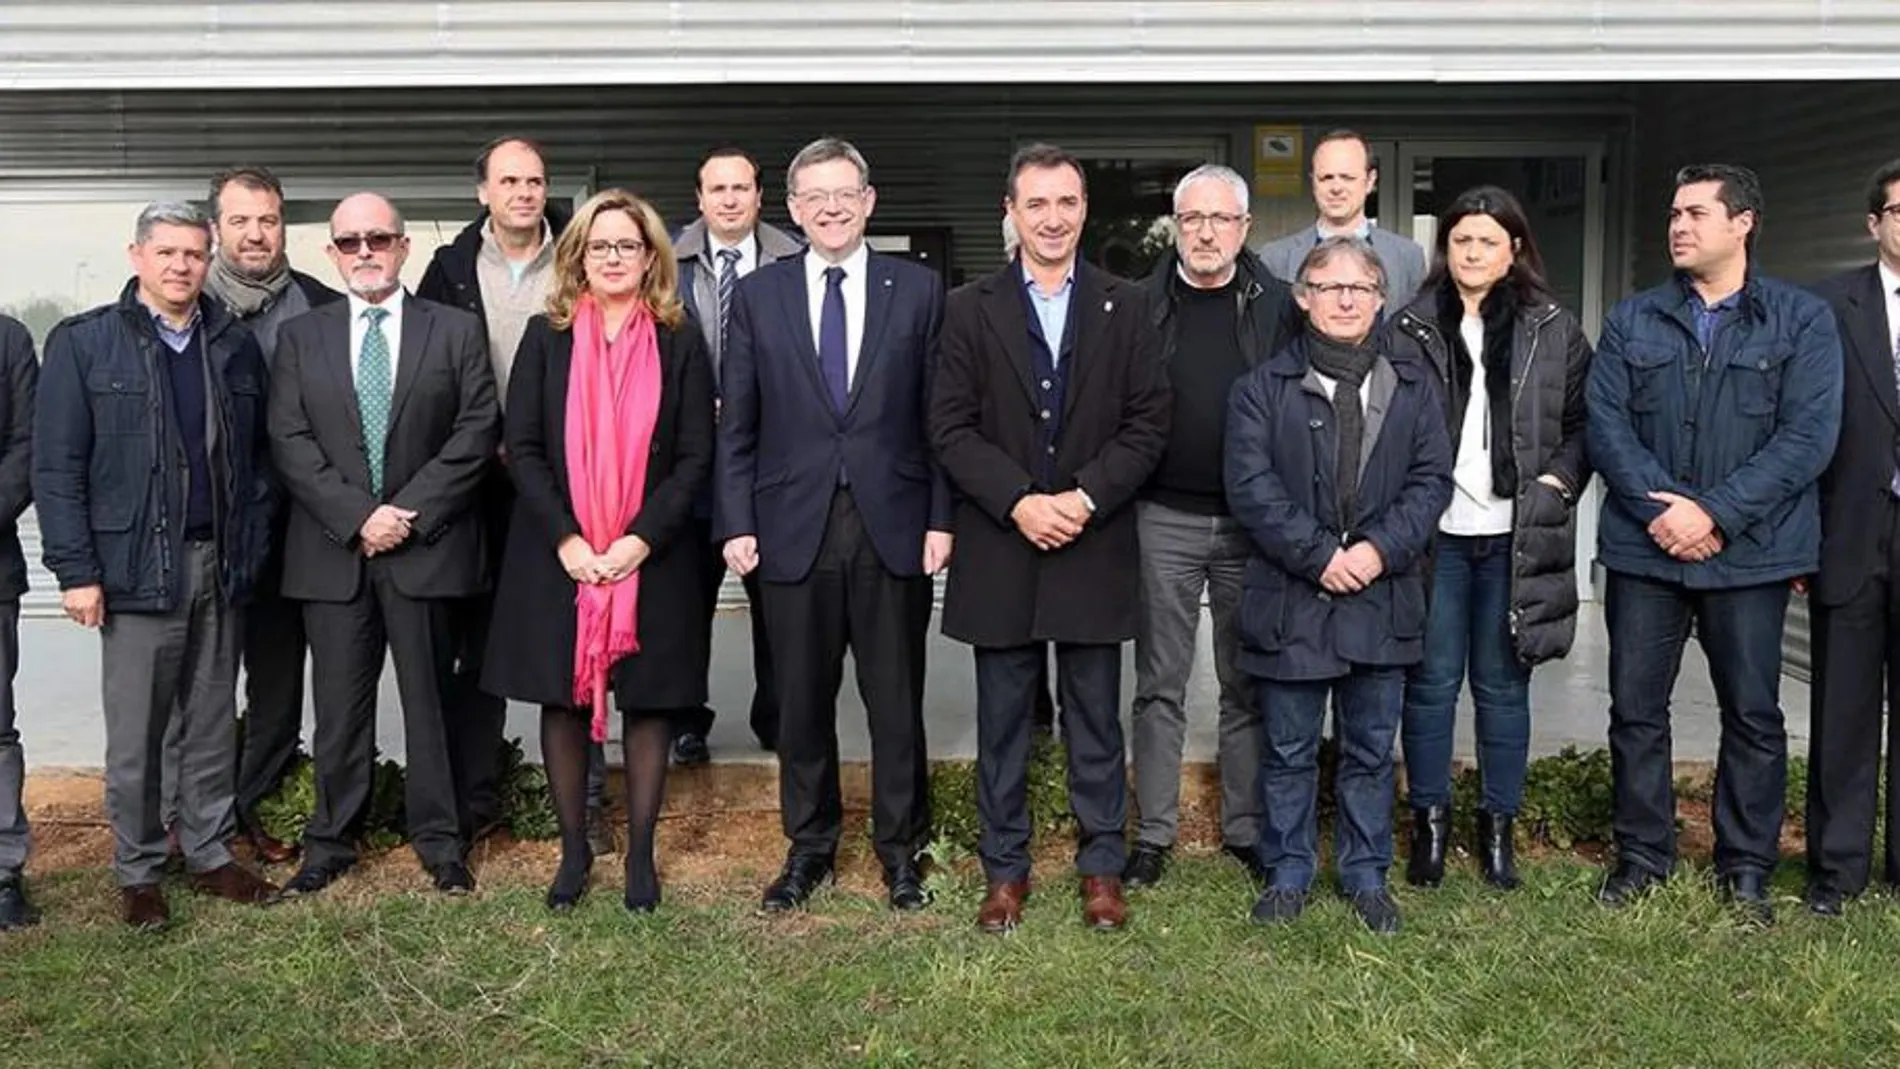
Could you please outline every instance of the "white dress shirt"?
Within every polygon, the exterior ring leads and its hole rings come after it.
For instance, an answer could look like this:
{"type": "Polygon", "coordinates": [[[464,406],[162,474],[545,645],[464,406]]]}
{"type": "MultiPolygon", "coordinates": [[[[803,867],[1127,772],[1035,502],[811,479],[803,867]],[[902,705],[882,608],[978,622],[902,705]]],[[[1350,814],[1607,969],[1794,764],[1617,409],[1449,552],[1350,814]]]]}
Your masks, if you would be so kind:
{"type": "Polygon", "coordinates": [[[758,267],[758,244],[755,233],[749,234],[736,245],[727,245],[715,237],[708,231],[707,238],[710,260],[714,273],[715,285],[722,262],[718,254],[724,249],[733,249],[739,253],[739,258],[735,265],[735,270],[737,278],[744,278],[758,267]]]}
{"type": "MultiPolygon", "coordinates": [[[[862,242],[840,265],[845,273],[840,285],[845,307],[847,351],[847,388],[854,383],[863,338],[867,287],[868,249],[862,242]]],[[[825,271],[833,265],[814,250],[808,250],[804,257],[811,328],[814,351],[821,349],[820,333],[822,312],[826,289],[825,271]]]]}
{"type": "MultiPolygon", "coordinates": [[[[403,314],[404,292],[399,286],[393,294],[378,305],[390,313],[380,325],[389,347],[391,385],[393,389],[401,356],[401,327],[403,314]]],[[[368,325],[362,313],[373,305],[351,292],[348,297],[350,316],[350,358],[353,381],[359,368],[363,341],[366,335],[368,325]]]]}
{"type": "Polygon", "coordinates": [[[1885,304],[1887,356],[1894,358],[1900,347],[1895,344],[1900,341],[1900,276],[1891,271],[1883,261],[1878,263],[1878,272],[1882,287],[1885,304]]]}
{"type": "Polygon", "coordinates": [[[1442,533],[1470,537],[1495,536],[1511,533],[1515,503],[1493,494],[1491,408],[1483,362],[1484,324],[1479,316],[1466,316],[1461,323],[1460,333],[1472,365],[1469,395],[1459,436],[1453,472],[1454,495],[1438,526],[1442,533]]]}

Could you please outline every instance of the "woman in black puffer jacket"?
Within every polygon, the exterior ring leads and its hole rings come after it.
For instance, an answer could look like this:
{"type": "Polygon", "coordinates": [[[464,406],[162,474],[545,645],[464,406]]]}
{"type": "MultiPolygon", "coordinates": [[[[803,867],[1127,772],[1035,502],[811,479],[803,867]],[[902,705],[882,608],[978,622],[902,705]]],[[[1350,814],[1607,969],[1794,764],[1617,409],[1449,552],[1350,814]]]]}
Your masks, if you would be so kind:
{"type": "Polygon", "coordinates": [[[1414,829],[1407,878],[1416,886],[1435,886],[1442,880],[1451,824],[1451,766],[1456,699],[1468,674],[1474,698],[1482,797],[1476,847],[1485,880],[1503,889],[1517,886],[1511,828],[1522,794],[1529,747],[1529,679],[1534,665],[1567,654],[1573,642],[1578,601],[1575,573],[1575,506],[1589,476],[1585,447],[1584,383],[1592,351],[1575,316],[1554,302],[1523,209],[1507,191],[1485,185],[1460,194],[1439,219],[1433,268],[1419,295],[1391,324],[1395,346],[1411,350],[1435,372],[1456,454],[1453,501],[1441,520],[1435,546],[1424,660],[1407,679],[1402,735],[1414,829]]]}

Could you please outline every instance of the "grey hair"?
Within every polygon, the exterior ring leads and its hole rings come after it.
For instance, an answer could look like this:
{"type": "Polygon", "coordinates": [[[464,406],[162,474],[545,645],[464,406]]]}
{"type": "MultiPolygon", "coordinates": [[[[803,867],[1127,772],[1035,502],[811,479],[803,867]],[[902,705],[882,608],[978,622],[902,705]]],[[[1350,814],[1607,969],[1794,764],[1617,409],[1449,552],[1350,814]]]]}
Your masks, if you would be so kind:
{"type": "Polygon", "coordinates": [[[162,225],[195,228],[205,233],[209,243],[213,231],[210,219],[202,209],[190,203],[170,201],[161,201],[148,204],[138,215],[135,227],[135,244],[143,245],[149,241],[155,228],[162,225]]]}
{"type": "Polygon", "coordinates": [[[1014,258],[1021,246],[1021,239],[1012,218],[1005,214],[1001,223],[1001,228],[1004,254],[1006,259],[1014,258]]]}
{"type": "Polygon", "coordinates": [[[1177,212],[1184,192],[1192,185],[1203,180],[1216,180],[1227,183],[1237,198],[1241,214],[1249,214],[1250,192],[1247,181],[1233,169],[1222,164],[1206,163],[1191,171],[1179,180],[1173,191],[1172,203],[1177,212]]]}
{"type": "Polygon", "coordinates": [[[858,173],[860,187],[868,186],[870,181],[868,164],[860,152],[849,142],[838,138],[826,136],[813,141],[802,148],[793,158],[788,166],[786,187],[789,193],[796,195],[796,175],[805,168],[839,160],[846,160],[853,164],[858,173]]]}
{"type": "Polygon", "coordinates": [[[1387,294],[1387,275],[1381,259],[1368,241],[1354,235],[1336,235],[1320,241],[1304,258],[1297,273],[1297,286],[1303,290],[1307,288],[1307,278],[1310,273],[1325,266],[1340,254],[1355,256],[1372,275],[1381,297],[1387,294]]]}

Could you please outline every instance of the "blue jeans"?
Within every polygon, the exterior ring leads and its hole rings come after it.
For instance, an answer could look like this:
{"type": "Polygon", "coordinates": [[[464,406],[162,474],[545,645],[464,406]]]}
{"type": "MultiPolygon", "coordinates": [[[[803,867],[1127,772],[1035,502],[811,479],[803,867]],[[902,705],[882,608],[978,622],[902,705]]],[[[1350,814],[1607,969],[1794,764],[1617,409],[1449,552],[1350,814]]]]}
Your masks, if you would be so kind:
{"type": "Polygon", "coordinates": [[[1406,687],[1402,737],[1410,804],[1417,808],[1450,805],[1456,704],[1468,673],[1473,697],[1483,809],[1500,815],[1516,816],[1522,797],[1530,740],[1529,669],[1518,661],[1509,628],[1511,543],[1509,535],[1478,537],[1439,535],[1435,556],[1431,605],[1423,661],[1410,672],[1406,687]]]}
{"type": "Polygon", "coordinates": [[[1335,785],[1338,808],[1334,830],[1336,864],[1341,889],[1348,894],[1383,887],[1393,854],[1394,744],[1402,711],[1404,670],[1396,667],[1356,667],[1349,675],[1331,680],[1292,682],[1257,679],[1255,686],[1266,734],[1261,777],[1264,812],[1261,846],[1263,863],[1272,870],[1274,888],[1306,891],[1317,873],[1317,758],[1329,695],[1333,699],[1339,756],[1335,785]]]}
{"type": "Polygon", "coordinates": [[[1699,590],[1610,571],[1605,596],[1611,699],[1609,738],[1614,782],[1614,827],[1619,860],[1667,875],[1676,859],[1675,807],[1669,703],[1692,621],[1708,663],[1720,713],[1720,735],[1714,793],[1715,868],[1723,875],[1770,872],[1777,863],[1785,797],[1787,742],[1779,695],[1782,634],[1789,587],[1785,582],[1722,590],[1699,590]]]}

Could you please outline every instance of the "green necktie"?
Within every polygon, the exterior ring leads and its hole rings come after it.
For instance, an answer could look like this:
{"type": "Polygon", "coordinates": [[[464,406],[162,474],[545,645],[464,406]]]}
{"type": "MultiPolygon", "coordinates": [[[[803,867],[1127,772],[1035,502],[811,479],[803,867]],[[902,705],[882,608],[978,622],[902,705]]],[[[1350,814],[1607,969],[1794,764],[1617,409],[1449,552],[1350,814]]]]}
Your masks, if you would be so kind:
{"type": "Polygon", "coordinates": [[[355,384],[372,492],[379,499],[382,494],[387,430],[390,417],[392,391],[391,352],[382,324],[390,313],[381,307],[368,307],[361,313],[366,325],[355,376],[355,384]]]}

